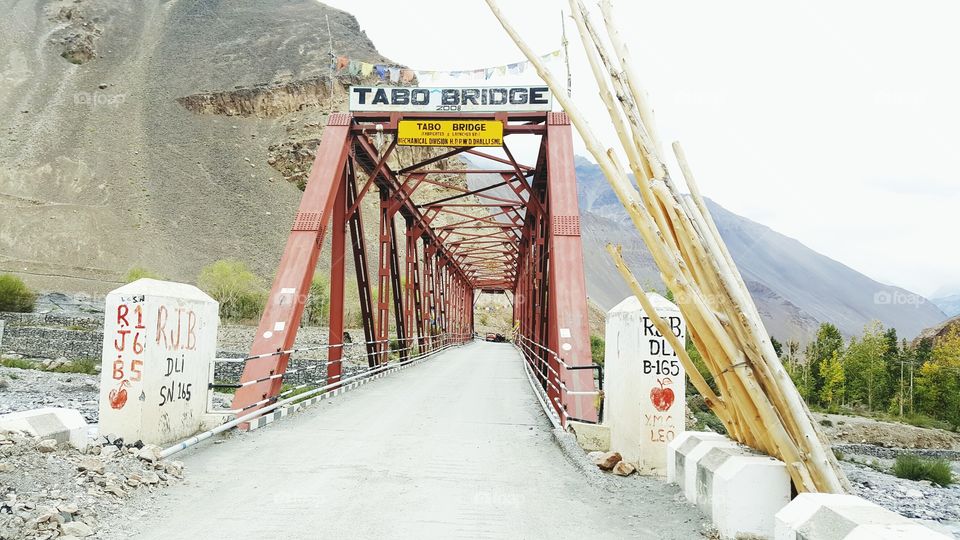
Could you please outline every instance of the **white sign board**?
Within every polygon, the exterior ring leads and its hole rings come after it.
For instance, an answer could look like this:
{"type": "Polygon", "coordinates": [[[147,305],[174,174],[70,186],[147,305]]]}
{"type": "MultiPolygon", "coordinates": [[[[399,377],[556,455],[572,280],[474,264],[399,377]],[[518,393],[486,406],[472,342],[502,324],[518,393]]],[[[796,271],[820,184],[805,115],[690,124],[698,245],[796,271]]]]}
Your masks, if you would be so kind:
{"type": "MultiPolygon", "coordinates": [[[[604,378],[605,397],[604,423],[610,426],[611,450],[620,452],[624,460],[634,464],[640,473],[666,475],[667,444],[684,430],[685,412],[685,371],[676,354],[646,315],[637,299],[631,295],[608,312],[606,322],[604,378]]],[[[648,297],[659,315],[668,323],[680,342],[684,344],[686,329],[678,308],[659,294],[648,292],[648,297]]]]}
{"type": "Polygon", "coordinates": [[[218,303],[194,286],[148,279],[141,279],[112,291],[106,299],[99,413],[100,434],[115,434],[130,443],[140,440],[148,444],[161,444],[178,440],[194,434],[199,428],[206,409],[209,366],[215,356],[218,325],[218,303]]]}
{"type": "Polygon", "coordinates": [[[386,86],[368,87],[351,86],[349,92],[349,111],[461,112],[506,112],[550,111],[552,107],[552,96],[547,86],[485,87],[390,87],[386,86]]]}

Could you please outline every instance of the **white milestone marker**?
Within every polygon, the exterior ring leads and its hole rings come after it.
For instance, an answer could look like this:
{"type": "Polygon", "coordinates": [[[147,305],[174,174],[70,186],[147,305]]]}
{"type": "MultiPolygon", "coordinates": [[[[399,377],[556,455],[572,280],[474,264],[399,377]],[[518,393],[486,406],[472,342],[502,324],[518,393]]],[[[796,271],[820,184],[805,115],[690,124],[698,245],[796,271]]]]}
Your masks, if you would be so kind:
{"type": "MultiPolygon", "coordinates": [[[[634,464],[640,473],[666,475],[667,444],[683,431],[685,415],[685,372],[675,352],[646,315],[637,299],[631,295],[607,313],[604,381],[605,395],[605,423],[611,427],[611,450],[620,452],[624,460],[634,464]]],[[[661,318],[665,320],[680,343],[684,343],[686,329],[678,308],[659,294],[648,292],[648,297],[661,318]]]]}
{"type": "Polygon", "coordinates": [[[162,444],[190,436],[198,430],[205,412],[209,367],[215,355],[218,324],[218,303],[194,286],[150,279],[141,279],[113,291],[106,297],[99,415],[100,433],[120,436],[129,444],[139,440],[149,444],[162,444]]]}

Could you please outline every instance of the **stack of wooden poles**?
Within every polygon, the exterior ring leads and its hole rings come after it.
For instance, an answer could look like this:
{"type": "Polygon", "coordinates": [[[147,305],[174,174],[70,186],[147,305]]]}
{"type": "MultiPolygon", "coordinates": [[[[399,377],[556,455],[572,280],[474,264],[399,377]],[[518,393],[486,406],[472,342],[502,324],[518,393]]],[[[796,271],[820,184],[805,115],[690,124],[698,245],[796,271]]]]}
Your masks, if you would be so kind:
{"type": "Polygon", "coordinates": [[[688,331],[718,390],[713,390],[664,320],[659,317],[640,285],[625,264],[618,247],[606,246],[614,261],[649,317],[679,356],[693,385],[725,426],[731,438],[784,461],[798,492],[844,493],[850,488],[825,438],[777,356],[755,306],[705,204],[680,145],[674,141],[672,147],[690,195],[682,194],[668,172],[654,124],[652,111],[616,23],[609,0],[601,0],[600,9],[609,46],[602,38],[581,1],[570,0],[571,10],[599,91],[620,142],[622,153],[603,146],[591,130],[583,114],[568,96],[564,85],[544,65],[500,11],[495,0],[485,0],[503,27],[538,71],[568,115],[632,219],[688,324],[688,331]],[[620,156],[625,156],[637,185],[632,184],[620,156]]]}

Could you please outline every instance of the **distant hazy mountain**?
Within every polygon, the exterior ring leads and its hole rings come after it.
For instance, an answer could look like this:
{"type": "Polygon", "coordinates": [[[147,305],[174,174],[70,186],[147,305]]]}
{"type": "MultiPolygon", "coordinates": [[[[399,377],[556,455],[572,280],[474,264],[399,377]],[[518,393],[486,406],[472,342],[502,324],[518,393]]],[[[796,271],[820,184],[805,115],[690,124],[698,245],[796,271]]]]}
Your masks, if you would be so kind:
{"type": "Polygon", "coordinates": [[[947,315],[951,317],[960,315],[960,294],[953,294],[945,297],[933,298],[931,301],[936,305],[947,315]]]}
{"type": "MultiPolygon", "coordinates": [[[[730,212],[709,200],[708,206],[770,333],[781,340],[794,338],[803,341],[813,333],[820,322],[833,322],[846,335],[859,334],[867,322],[878,319],[887,327],[895,327],[901,336],[911,338],[924,329],[945,320],[946,315],[930,301],[903,289],[882,284],[765,226],[730,212]]],[[[640,281],[649,287],[662,288],[659,272],[619,202],[606,182],[598,166],[578,156],[576,163],[588,292],[595,302],[608,309],[630,294],[603,248],[607,242],[622,244],[625,258],[640,281]]]]}

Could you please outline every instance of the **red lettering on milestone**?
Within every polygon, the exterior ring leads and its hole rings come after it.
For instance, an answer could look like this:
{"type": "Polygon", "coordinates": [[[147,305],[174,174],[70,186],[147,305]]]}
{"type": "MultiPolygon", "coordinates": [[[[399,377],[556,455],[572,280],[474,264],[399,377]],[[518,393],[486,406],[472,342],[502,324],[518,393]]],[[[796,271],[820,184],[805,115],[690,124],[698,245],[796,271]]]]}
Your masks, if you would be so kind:
{"type": "Polygon", "coordinates": [[[125,327],[130,325],[126,318],[129,312],[129,307],[125,304],[119,304],[117,308],[117,324],[125,327]]]}
{"type": "Polygon", "coordinates": [[[173,346],[173,350],[179,350],[180,346],[180,342],[181,324],[183,308],[177,308],[177,322],[176,333],[171,329],[170,335],[173,346]]]}
{"type": "Polygon", "coordinates": [[[133,350],[134,354],[138,355],[143,353],[145,347],[144,342],[140,339],[142,333],[138,332],[134,335],[133,342],[133,350]]]}
{"type": "Polygon", "coordinates": [[[120,339],[119,344],[115,337],[114,344],[116,351],[125,351],[126,340],[125,339],[126,335],[130,333],[130,329],[125,329],[123,330],[118,330],[117,333],[120,339]]]}
{"type": "Polygon", "coordinates": [[[135,308],[135,310],[137,317],[137,324],[134,328],[141,329],[146,329],[143,323],[143,319],[142,306],[138,304],[135,308]]]}
{"type": "Polygon", "coordinates": [[[169,349],[169,345],[167,339],[165,326],[167,321],[167,309],[162,304],[158,309],[157,320],[156,343],[160,344],[162,338],[165,349],[169,349]]]}
{"type": "Polygon", "coordinates": [[[188,313],[188,330],[186,350],[194,350],[196,346],[196,326],[197,320],[196,315],[191,309],[188,313]]]}

